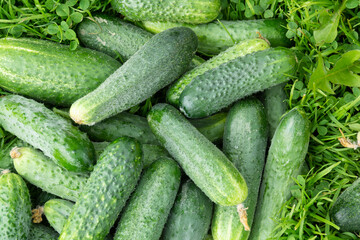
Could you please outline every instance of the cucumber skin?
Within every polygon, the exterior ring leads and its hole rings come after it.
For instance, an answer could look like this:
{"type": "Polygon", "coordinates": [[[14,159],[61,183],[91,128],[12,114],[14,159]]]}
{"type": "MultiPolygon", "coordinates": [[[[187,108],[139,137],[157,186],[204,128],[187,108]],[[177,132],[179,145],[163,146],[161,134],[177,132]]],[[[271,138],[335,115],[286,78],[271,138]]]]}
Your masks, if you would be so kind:
{"type": "Polygon", "coordinates": [[[182,185],[181,190],[178,194],[174,205],[170,213],[162,235],[162,239],[171,240],[182,240],[186,239],[199,240],[203,240],[207,233],[210,226],[213,208],[213,204],[201,190],[190,180],[188,180],[182,185]]]}
{"type": "Polygon", "coordinates": [[[74,203],[71,202],[66,200],[60,199],[54,199],[47,201],[44,205],[44,214],[46,217],[50,225],[54,228],[56,232],[61,233],[62,229],[71,213],[72,209],[73,209],[74,203]]]}
{"type": "Polygon", "coordinates": [[[163,1],[159,0],[155,1],[124,0],[113,0],[112,5],[115,10],[125,16],[125,17],[134,21],[163,21],[183,22],[195,24],[206,23],[212,21],[219,15],[221,8],[221,0],[187,0],[179,1],[175,0],[163,1]]]}
{"type": "Polygon", "coordinates": [[[206,24],[195,25],[166,22],[143,22],[143,27],[147,30],[153,33],[158,33],[169,28],[182,26],[191,28],[196,34],[199,40],[199,44],[198,51],[207,55],[216,55],[234,45],[234,43],[231,37],[235,40],[236,43],[248,39],[259,38],[259,33],[270,42],[272,47],[276,47],[281,46],[286,47],[290,47],[292,44],[286,36],[287,29],[281,26],[286,26],[287,22],[285,20],[277,19],[259,19],[257,20],[227,21],[221,20],[221,24],[217,21],[206,24]]]}
{"type": "Polygon", "coordinates": [[[4,151],[0,152],[0,169],[5,169],[14,170],[13,161],[10,155],[10,151],[15,147],[17,146],[20,147],[26,147],[30,146],[30,145],[21,140],[17,138],[13,140],[12,143],[5,148],[4,151]]]}
{"type": "Polygon", "coordinates": [[[162,231],[167,219],[168,215],[175,200],[180,183],[181,177],[181,171],[176,162],[171,159],[164,158],[154,162],[148,169],[146,169],[135,191],[129,200],[127,205],[122,214],[117,229],[114,240],[130,239],[137,240],[156,240],[160,238],[162,231]]]}
{"type": "Polygon", "coordinates": [[[152,109],[148,115],[148,120],[150,127],[159,140],[180,165],[184,171],[205,194],[214,202],[221,205],[230,206],[239,204],[245,200],[247,196],[247,187],[245,181],[242,176],[232,163],[227,158],[222,152],[205,137],[180,114],[180,112],[170,105],[166,104],[157,104],[152,109]],[[193,146],[197,146],[196,150],[193,146]]]}
{"type": "Polygon", "coordinates": [[[78,99],[84,96],[93,90],[98,86],[121,65],[120,63],[105,54],[88,49],[78,47],[75,51],[70,51],[68,46],[44,40],[25,38],[16,39],[12,38],[0,39],[0,57],[2,60],[0,63],[0,87],[9,91],[30,97],[34,99],[56,105],[65,106],[69,106],[78,99]]]}
{"type": "Polygon", "coordinates": [[[275,86],[265,90],[263,93],[264,99],[264,104],[268,121],[269,129],[269,136],[271,137],[273,136],[280,121],[280,118],[286,113],[288,105],[286,101],[287,99],[286,92],[285,94],[284,88],[285,84],[281,84],[276,86],[275,86]]]}
{"type": "Polygon", "coordinates": [[[185,88],[180,97],[180,109],[188,118],[199,118],[208,116],[228,106],[232,103],[242,98],[257,92],[287,81],[289,76],[295,73],[295,67],[297,62],[295,54],[291,50],[283,48],[274,48],[249,54],[235,59],[194,78],[190,84],[185,88]]]}
{"type": "Polygon", "coordinates": [[[192,30],[185,28],[173,28],[156,35],[152,38],[138,51],[116,71],[103,83],[95,90],[84,97],[76,101],[70,108],[70,116],[76,123],[88,125],[92,125],[127,109],[145,100],[180,76],[188,67],[190,62],[193,57],[197,47],[197,38],[192,30]]]}
{"type": "Polygon", "coordinates": [[[58,166],[41,152],[32,148],[24,147],[13,149],[12,153],[15,155],[13,159],[15,168],[18,173],[29,182],[45,191],[65,199],[76,201],[79,197],[81,192],[85,185],[88,178],[87,174],[80,174],[68,171],[58,166]]]}
{"type": "Polygon", "coordinates": [[[0,98],[0,125],[6,130],[15,135],[22,140],[43,151],[45,155],[49,157],[62,167],[70,171],[83,172],[91,170],[95,157],[94,149],[92,144],[85,134],[81,132],[69,122],[45,107],[44,105],[30,99],[17,95],[8,95],[0,98]]]}
{"type": "Polygon", "coordinates": [[[257,207],[254,219],[253,226],[249,240],[264,240],[271,237],[277,224],[278,216],[283,205],[291,195],[290,187],[294,184],[292,178],[299,174],[306,156],[309,143],[310,133],[310,126],[308,122],[297,109],[293,109],[285,115],[279,124],[277,129],[272,139],[271,145],[269,150],[262,180],[257,207]]]}
{"type": "MultiPolygon", "coordinates": [[[[267,137],[268,133],[266,116],[264,107],[260,101],[254,98],[250,98],[237,102],[231,109],[228,114],[227,120],[225,125],[223,143],[223,151],[234,164],[246,180],[248,188],[248,198],[242,203],[247,210],[248,223],[251,228],[255,212],[262,174],[265,163],[265,155],[267,147],[267,137]]],[[[212,234],[215,240],[247,240],[251,231],[245,231],[243,226],[240,221],[238,212],[235,206],[227,207],[216,205],[213,219],[212,230],[212,234]]]]}
{"type": "Polygon", "coordinates": [[[109,232],[129,196],[134,189],[139,178],[142,169],[141,152],[141,146],[136,140],[126,137],[122,137],[110,144],[101,155],[98,163],[91,174],[78,200],[74,206],[70,216],[62,230],[59,240],[75,240],[80,239],[84,240],[91,239],[104,239],[109,232]]]}
{"type": "Polygon", "coordinates": [[[223,138],[224,130],[224,126],[226,121],[227,113],[225,112],[221,112],[216,114],[215,114],[206,118],[200,119],[191,119],[189,120],[191,124],[197,128],[200,133],[201,133],[208,139],[212,142],[217,142],[223,138]]]}
{"type": "Polygon", "coordinates": [[[31,203],[30,198],[29,191],[24,181],[19,175],[12,173],[6,173],[0,176],[0,223],[1,221],[0,230],[0,235],[2,239],[6,239],[27,240],[29,235],[31,223],[31,203]]]}
{"type": "Polygon", "coordinates": [[[39,224],[32,224],[30,231],[29,240],[57,240],[59,236],[59,234],[57,233],[52,229],[43,225],[39,224]]]}
{"type": "Polygon", "coordinates": [[[340,195],[335,202],[330,211],[330,215],[336,225],[339,226],[341,231],[346,232],[360,232],[360,226],[359,211],[358,207],[360,202],[359,200],[360,190],[360,179],[358,179],[340,195]]]}
{"type": "Polygon", "coordinates": [[[249,40],[245,40],[231,47],[225,51],[214,57],[183,75],[183,76],[172,84],[169,88],[167,92],[167,101],[171,104],[175,106],[179,106],[179,99],[182,92],[183,92],[187,85],[189,85],[193,79],[200,75],[201,75],[210,70],[218,67],[223,64],[232,60],[250,53],[267,49],[269,46],[265,40],[261,39],[251,39],[249,40]]]}

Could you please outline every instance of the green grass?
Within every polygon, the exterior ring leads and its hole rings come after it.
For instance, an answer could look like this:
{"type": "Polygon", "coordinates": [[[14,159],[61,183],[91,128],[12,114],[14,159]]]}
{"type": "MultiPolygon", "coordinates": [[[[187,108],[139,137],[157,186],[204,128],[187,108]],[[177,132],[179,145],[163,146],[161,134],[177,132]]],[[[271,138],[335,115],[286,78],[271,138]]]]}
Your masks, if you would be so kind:
{"type": "MultiPolygon", "coordinates": [[[[359,151],[341,146],[338,140],[341,135],[340,128],[346,136],[354,140],[360,129],[360,88],[329,83],[330,90],[335,94],[329,94],[319,83],[314,87],[308,85],[311,76],[318,63],[319,55],[323,60],[325,69],[330,70],[346,51],[360,48],[359,35],[360,21],[359,0],[349,0],[341,2],[326,0],[309,1],[299,0],[222,0],[223,11],[219,18],[232,20],[241,19],[268,18],[277,17],[287,19],[287,37],[293,40],[295,49],[302,53],[298,58],[302,64],[296,79],[292,80],[286,87],[286,91],[289,97],[289,108],[297,107],[302,109],[312,123],[310,146],[306,161],[310,169],[308,173],[295,179],[291,198],[284,207],[276,238],[281,239],[302,239],[306,240],[319,239],[358,239],[360,235],[355,233],[342,233],[329,217],[329,210],[339,194],[353,182],[360,174],[359,151]]],[[[26,1],[0,0],[0,37],[9,36],[25,36],[38,37],[68,44],[74,48],[79,44],[74,30],[77,24],[84,18],[90,16],[95,11],[104,11],[110,14],[115,14],[111,8],[108,1],[92,0],[70,0],[66,1],[42,0],[26,1]]],[[[160,92],[153,98],[138,106],[133,107],[130,112],[136,112],[144,116],[154,104],[163,98],[164,93],[160,92]]],[[[0,130],[0,150],[4,150],[14,138],[0,130]]],[[[360,62],[356,60],[355,64],[359,66],[360,62]]]]}

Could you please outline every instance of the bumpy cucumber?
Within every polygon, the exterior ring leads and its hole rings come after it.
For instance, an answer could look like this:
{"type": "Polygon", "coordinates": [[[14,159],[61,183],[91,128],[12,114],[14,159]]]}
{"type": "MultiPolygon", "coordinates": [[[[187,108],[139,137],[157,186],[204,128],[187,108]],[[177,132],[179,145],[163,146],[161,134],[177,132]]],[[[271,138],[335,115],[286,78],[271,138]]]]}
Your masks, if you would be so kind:
{"type": "Polygon", "coordinates": [[[191,119],[189,120],[191,124],[197,128],[200,133],[201,133],[208,139],[212,142],[217,142],[223,138],[224,129],[227,113],[223,112],[222,112],[215,114],[206,118],[198,119],[191,119]]]}
{"type": "Polygon", "coordinates": [[[99,160],[85,186],[80,197],[77,201],[60,235],[59,240],[71,240],[104,239],[109,232],[129,196],[134,189],[139,178],[142,168],[142,164],[141,157],[142,153],[140,144],[135,140],[127,137],[122,137],[110,144],[101,155],[99,160]]]}
{"type": "Polygon", "coordinates": [[[115,116],[107,119],[96,124],[92,126],[81,126],[81,130],[87,133],[91,140],[96,141],[106,141],[111,142],[115,140],[120,137],[125,136],[131,137],[137,139],[140,143],[144,144],[159,144],[148,125],[146,118],[136,115],[125,112],[123,112],[115,116]]]}
{"type": "Polygon", "coordinates": [[[230,48],[195,68],[191,70],[185,74],[171,85],[167,92],[167,101],[173,105],[178,106],[179,104],[179,99],[181,94],[184,90],[186,86],[190,84],[192,80],[198,76],[218,67],[223,64],[232,60],[250,53],[267,49],[269,47],[268,43],[264,40],[260,39],[252,39],[250,40],[246,40],[239,43],[230,48]]]}
{"type": "Polygon", "coordinates": [[[172,209],[169,216],[162,235],[162,239],[171,240],[182,240],[186,239],[199,240],[203,240],[207,233],[211,222],[213,204],[201,190],[190,180],[189,180],[183,184],[172,209]]]}
{"type": "MultiPolygon", "coordinates": [[[[251,229],[257,201],[262,174],[265,163],[265,154],[267,146],[267,121],[264,107],[260,101],[254,98],[249,99],[245,99],[235,104],[228,113],[224,131],[223,146],[223,151],[235,165],[240,172],[244,177],[247,183],[248,189],[248,198],[239,207],[240,213],[244,213],[243,209],[246,209],[247,215],[247,219],[242,215],[245,226],[251,229]]],[[[245,229],[240,220],[239,214],[235,206],[228,207],[216,205],[215,209],[212,227],[212,234],[215,240],[246,240],[250,234],[249,229],[245,229]]]]}
{"type": "Polygon", "coordinates": [[[173,28],[156,35],[152,38],[121,67],[116,71],[102,84],[95,90],[89,94],[75,102],[70,109],[70,116],[76,123],[88,125],[92,125],[127,109],[145,100],[180,76],[187,68],[197,48],[197,41],[195,33],[187,28],[173,28]]]}
{"type": "Polygon", "coordinates": [[[359,197],[360,193],[360,179],[358,179],[349,187],[338,197],[330,211],[330,215],[337,226],[339,226],[341,231],[358,232],[360,231],[360,217],[359,219],[360,213],[359,209],[360,199],[359,197]]]}
{"type": "Polygon", "coordinates": [[[0,39],[0,87],[12,92],[27,96],[40,101],[62,106],[69,106],[78,99],[95,89],[99,85],[118,68],[122,65],[112,58],[102,53],[90,49],[78,48],[74,51],[70,51],[68,46],[49,41],[34,39],[19,39],[7,38],[5,39],[0,39]]]}
{"type": "Polygon", "coordinates": [[[57,233],[52,229],[46,226],[39,224],[32,224],[31,227],[29,237],[28,239],[31,240],[57,240],[59,236],[59,234],[57,233]]]}
{"type": "Polygon", "coordinates": [[[135,191],[129,200],[129,201],[121,216],[114,239],[115,240],[131,239],[134,240],[156,240],[160,238],[162,231],[171,208],[173,206],[180,183],[181,171],[178,165],[171,159],[164,158],[154,162],[150,167],[146,169],[135,191]]]}
{"type": "Polygon", "coordinates": [[[10,152],[13,159],[15,168],[18,173],[30,183],[48,192],[65,199],[76,201],[78,198],[87,180],[88,176],[84,174],[80,174],[68,171],[58,166],[41,152],[32,148],[24,147],[20,148],[15,148],[10,152]]]}
{"type": "Polygon", "coordinates": [[[71,213],[74,203],[71,202],[66,200],[60,199],[54,199],[47,201],[44,205],[44,214],[50,225],[54,228],[56,232],[61,233],[62,229],[71,213]]]}
{"type": "Polygon", "coordinates": [[[31,203],[30,198],[29,191],[23,179],[18,175],[7,171],[3,171],[0,175],[0,233],[1,239],[5,239],[28,240],[30,230],[31,222],[31,203]]]}
{"type": "Polygon", "coordinates": [[[272,139],[270,148],[268,154],[264,172],[261,185],[257,207],[251,234],[249,239],[254,240],[264,240],[270,238],[274,232],[280,216],[280,212],[283,205],[291,195],[291,187],[294,183],[292,178],[296,178],[299,173],[304,162],[308,147],[310,134],[309,122],[296,108],[285,115],[278,126],[272,139]]]}
{"type": "Polygon", "coordinates": [[[193,126],[173,107],[167,104],[158,104],[153,107],[148,116],[149,125],[162,144],[181,166],[184,171],[205,194],[214,202],[221,205],[230,206],[239,204],[245,200],[247,196],[247,187],[245,181],[240,173],[221,151],[205,137],[193,126]]]}
{"type": "Polygon", "coordinates": [[[296,60],[296,56],[291,50],[283,48],[275,48],[256,52],[240,57],[223,64],[216,68],[208,71],[194,78],[189,85],[186,86],[180,97],[180,108],[185,115],[191,118],[199,118],[211,115],[234,102],[242,98],[257,92],[287,81],[290,75],[295,74],[296,60]]]}
{"type": "Polygon", "coordinates": [[[16,95],[8,95],[0,98],[0,124],[5,129],[24,141],[41,150],[58,164],[70,171],[88,171],[92,169],[92,165],[95,159],[94,149],[92,144],[86,135],[80,131],[69,122],[45,107],[44,105],[32,100],[16,95]]]}
{"type": "Polygon", "coordinates": [[[158,33],[167,29],[170,28],[182,26],[191,28],[196,34],[199,40],[199,44],[198,51],[205,54],[212,55],[216,55],[228,48],[234,45],[234,41],[239,42],[248,39],[252,39],[260,37],[266,38],[270,42],[272,47],[282,46],[287,47],[291,46],[291,42],[286,36],[287,29],[283,26],[287,24],[285,20],[277,19],[261,19],[257,20],[227,21],[221,20],[221,24],[217,21],[206,24],[195,25],[187,24],[164,22],[143,22],[144,28],[153,33],[158,33]]]}
{"type": "Polygon", "coordinates": [[[135,21],[162,21],[183,22],[195,24],[211,22],[219,15],[221,7],[221,0],[181,0],[183,1],[174,0],[160,1],[162,0],[150,1],[128,0],[113,0],[112,3],[113,8],[128,18],[135,21]]]}
{"type": "Polygon", "coordinates": [[[269,127],[269,136],[271,137],[273,136],[283,114],[285,114],[287,110],[288,105],[286,101],[287,99],[286,92],[285,94],[284,88],[285,84],[282,84],[275,86],[265,90],[263,93],[264,100],[264,104],[269,127]]]}

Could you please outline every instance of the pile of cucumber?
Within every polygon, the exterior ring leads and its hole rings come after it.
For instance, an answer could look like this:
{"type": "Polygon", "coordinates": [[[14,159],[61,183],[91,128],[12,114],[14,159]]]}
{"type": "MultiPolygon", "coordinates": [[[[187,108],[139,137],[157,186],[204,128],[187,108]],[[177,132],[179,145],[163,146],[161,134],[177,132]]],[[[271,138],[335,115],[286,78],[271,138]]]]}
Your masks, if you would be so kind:
{"type": "MultiPolygon", "coordinates": [[[[6,151],[0,154],[0,239],[37,240],[88,240],[92,239],[193,240],[213,239],[218,240],[265,240],[275,235],[282,208],[291,195],[293,181],[303,170],[310,134],[310,125],[300,108],[288,111],[283,86],[297,71],[297,58],[286,35],[280,19],[214,22],[220,11],[220,0],[175,0],[163,1],[113,0],[113,8],[131,21],[137,21],[136,25],[116,17],[99,14],[83,21],[77,29],[82,46],[73,51],[67,46],[44,40],[25,38],[16,39],[10,38],[0,39],[0,87],[10,93],[0,97],[0,126],[17,137],[6,151]],[[163,94],[162,103],[155,104],[145,118],[127,111],[162,90],[163,94]]],[[[332,215],[340,221],[349,221],[341,212],[341,207],[335,205],[332,215]]],[[[347,227],[354,231],[354,225],[347,227]]],[[[339,199],[346,202],[345,197],[339,199]]]]}

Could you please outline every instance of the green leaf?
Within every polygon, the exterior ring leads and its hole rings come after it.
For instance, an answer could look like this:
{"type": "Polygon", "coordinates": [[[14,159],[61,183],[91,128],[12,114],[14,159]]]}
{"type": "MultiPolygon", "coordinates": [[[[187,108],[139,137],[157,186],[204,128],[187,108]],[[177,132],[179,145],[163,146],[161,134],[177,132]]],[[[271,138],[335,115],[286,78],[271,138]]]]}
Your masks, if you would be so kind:
{"type": "Polygon", "coordinates": [[[56,14],[61,17],[67,17],[69,14],[69,7],[67,5],[63,4],[59,5],[56,9],[56,14]]]}
{"type": "Polygon", "coordinates": [[[63,31],[67,31],[69,28],[68,24],[64,21],[61,22],[61,27],[63,31]]]}
{"type": "Polygon", "coordinates": [[[58,25],[55,23],[50,24],[47,28],[47,32],[52,35],[56,34],[57,32],[58,34],[59,29],[58,25]]]}
{"type": "Polygon", "coordinates": [[[73,40],[76,39],[76,34],[74,30],[70,29],[66,30],[64,34],[65,38],[69,40],[73,40]]]}
{"type": "Polygon", "coordinates": [[[0,128],[0,138],[6,137],[5,136],[5,134],[1,127],[0,128]]]}
{"type": "Polygon", "coordinates": [[[74,6],[77,2],[79,0],[68,0],[68,2],[67,0],[65,4],[70,7],[74,6]]]}
{"type": "Polygon", "coordinates": [[[353,87],[360,87],[360,75],[359,77],[360,69],[360,50],[353,50],[343,54],[341,58],[337,61],[335,65],[328,73],[326,77],[333,83],[353,87]]]}
{"type": "Polygon", "coordinates": [[[339,10],[334,13],[331,17],[325,16],[324,16],[319,19],[321,24],[320,28],[314,31],[313,33],[315,41],[317,45],[321,45],[325,43],[331,43],[336,39],[337,35],[337,30],[339,23],[341,12],[341,7],[339,10]]]}
{"type": "Polygon", "coordinates": [[[273,11],[269,10],[266,10],[264,13],[264,17],[267,18],[272,18],[274,14],[273,15],[273,11]]]}
{"type": "Polygon", "coordinates": [[[319,135],[324,136],[326,135],[328,131],[326,127],[322,126],[318,126],[317,129],[317,130],[319,134],[319,135]]]}
{"type": "Polygon", "coordinates": [[[79,44],[80,43],[76,40],[74,40],[70,42],[70,50],[75,50],[79,44]]]}
{"type": "Polygon", "coordinates": [[[81,0],[79,6],[82,10],[87,10],[90,4],[89,0],[81,0]]]}
{"type": "Polygon", "coordinates": [[[311,76],[309,80],[308,87],[309,88],[314,90],[312,91],[316,91],[316,89],[320,89],[324,91],[329,93],[334,94],[334,91],[333,91],[329,82],[326,78],[326,71],[324,65],[323,59],[320,54],[318,58],[318,63],[316,68],[311,76]]]}
{"type": "Polygon", "coordinates": [[[9,33],[15,37],[20,37],[24,31],[24,27],[20,25],[16,25],[10,29],[9,33]]]}
{"type": "Polygon", "coordinates": [[[81,13],[75,12],[70,15],[71,19],[75,22],[73,23],[80,23],[83,19],[83,15],[81,13]]]}
{"type": "Polygon", "coordinates": [[[53,10],[55,7],[56,6],[54,0],[47,0],[45,3],[45,7],[49,10],[53,10]]]}
{"type": "Polygon", "coordinates": [[[346,8],[351,9],[355,8],[360,5],[360,4],[359,0],[348,0],[346,3],[346,8]]]}

